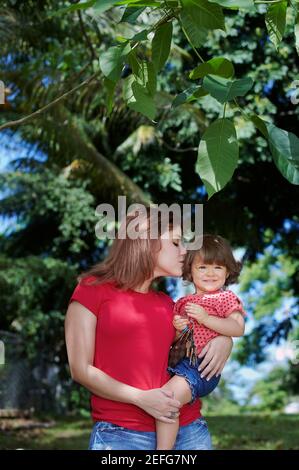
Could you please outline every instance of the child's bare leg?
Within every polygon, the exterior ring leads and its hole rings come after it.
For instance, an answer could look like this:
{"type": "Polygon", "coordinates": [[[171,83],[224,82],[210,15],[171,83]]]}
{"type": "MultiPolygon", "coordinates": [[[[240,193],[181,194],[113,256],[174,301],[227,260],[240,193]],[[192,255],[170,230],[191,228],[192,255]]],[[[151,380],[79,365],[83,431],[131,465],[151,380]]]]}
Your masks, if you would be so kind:
{"type": "MultiPolygon", "coordinates": [[[[171,424],[170,423],[166,423],[156,420],[157,449],[158,450],[169,450],[173,449],[176,439],[179,427],[179,419],[176,419],[175,423],[171,424]]],[[[184,378],[180,376],[174,376],[161,388],[169,391],[173,391],[175,399],[179,400],[183,405],[189,403],[191,400],[192,396],[190,388],[188,384],[184,378]]]]}

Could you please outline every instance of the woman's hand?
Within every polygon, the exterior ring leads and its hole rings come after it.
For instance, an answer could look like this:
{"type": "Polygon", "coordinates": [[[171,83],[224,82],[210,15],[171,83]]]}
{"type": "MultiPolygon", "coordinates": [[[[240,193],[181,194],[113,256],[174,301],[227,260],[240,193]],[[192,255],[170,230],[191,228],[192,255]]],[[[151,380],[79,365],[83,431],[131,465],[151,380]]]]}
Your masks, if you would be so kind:
{"type": "Polygon", "coordinates": [[[198,357],[204,358],[199,367],[198,370],[201,371],[201,377],[206,377],[209,381],[215,374],[216,376],[220,375],[228,358],[230,355],[232,350],[233,342],[231,338],[226,336],[218,336],[207,343],[207,344],[203,349],[198,357]]]}
{"type": "Polygon", "coordinates": [[[139,390],[135,400],[134,404],[139,407],[152,416],[160,421],[167,423],[176,423],[174,418],[178,418],[179,414],[179,408],[182,406],[181,403],[173,398],[173,392],[165,390],[159,389],[152,389],[147,391],[139,390]]]}

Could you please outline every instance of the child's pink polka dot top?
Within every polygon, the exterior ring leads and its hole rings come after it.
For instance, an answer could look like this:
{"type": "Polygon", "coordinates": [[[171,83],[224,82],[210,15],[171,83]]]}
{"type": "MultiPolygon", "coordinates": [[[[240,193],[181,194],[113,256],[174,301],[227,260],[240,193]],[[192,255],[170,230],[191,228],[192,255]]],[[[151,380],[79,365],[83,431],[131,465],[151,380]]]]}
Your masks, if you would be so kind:
{"type": "MultiPolygon", "coordinates": [[[[227,318],[231,313],[236,311],[241,312],[245,317],[246,314],[241,301],[232,291],[220,289],[206,294],[193,294],[183,297],[176,302],[174,308],[174,315],[178,315],[186,317],[185,309],[185,305],[189,302],[197,304],[204,308],[210,315],[214,315],[223,318],[227,318]]],[[[198,324],[195,319],[193,322],[193,335],[198,355],[205,345],[212,339],[220,334],[201,324],[198,324]]]]}

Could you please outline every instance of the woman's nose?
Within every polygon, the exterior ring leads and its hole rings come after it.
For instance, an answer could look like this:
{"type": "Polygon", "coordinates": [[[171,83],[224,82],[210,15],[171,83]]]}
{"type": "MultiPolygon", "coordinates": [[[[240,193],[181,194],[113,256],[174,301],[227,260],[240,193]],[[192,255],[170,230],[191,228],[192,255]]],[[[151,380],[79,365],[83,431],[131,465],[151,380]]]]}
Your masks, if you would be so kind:
{"type": "Polygon", "coordinates": [[[181,244],[180,249],[180,254],[182,255],[186,255],[187,251],[187,250],[184,245],[181,244]]]}

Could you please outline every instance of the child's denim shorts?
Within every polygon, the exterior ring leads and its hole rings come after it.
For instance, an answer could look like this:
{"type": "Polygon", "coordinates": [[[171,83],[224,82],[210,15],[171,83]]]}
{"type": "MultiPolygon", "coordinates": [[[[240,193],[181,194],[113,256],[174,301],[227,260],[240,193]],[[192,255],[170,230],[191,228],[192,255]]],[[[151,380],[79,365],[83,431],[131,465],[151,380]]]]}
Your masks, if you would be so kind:
{"type": "Polygon", "coordinates": [[[192,396],[190,403],[191,405],[198,398],[203,397],[211,393],[215,389],[219,382],[221,376],[219,375],[218,377],[214,376],[209,380],[200,377],[201,371],[198,371],[198,367],[204,358],[197,358],[197,362],[195,366],[190,363],[188,358],[184,358],[180,360],[176,366],[172,368],[168,367],[168,371],[171,375],[175,375],[179,376],[184,377],[188,384],[190,388],[192,396]]]}

